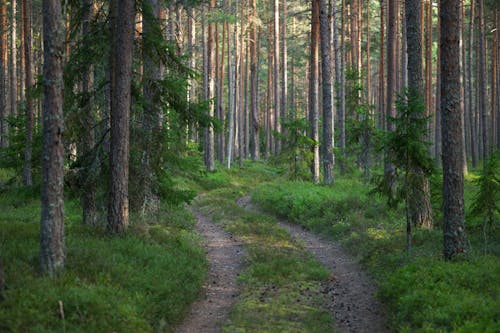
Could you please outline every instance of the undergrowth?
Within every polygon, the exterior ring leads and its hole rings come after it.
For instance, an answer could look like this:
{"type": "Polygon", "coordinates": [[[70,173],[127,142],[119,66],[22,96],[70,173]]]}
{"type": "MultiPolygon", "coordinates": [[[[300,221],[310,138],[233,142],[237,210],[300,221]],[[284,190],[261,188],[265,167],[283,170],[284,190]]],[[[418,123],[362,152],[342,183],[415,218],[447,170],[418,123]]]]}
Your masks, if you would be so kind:
{"type": "MultiPolygon", "coordinates": [[[[500,291],[500,267],[498,259],[500,254],[500,237],[498,228],[494,230],[487,247],[482,243],[482,221],[469,217],[467,224],[469,243],[469,256],[459,261],[449,263],[442,261],[442,240],[439,199],[434,197],[435,230],[416,230],[412,240],[412,254],[410,258],[405,253],[404,215],[401,209],[389,210],[382,199],[370,194],[370,189],[355,178],[343,178],[337,180],[333,187],[318,186],[308,182],[288,181],[281,179],[259,186],[253,194],[253,200],[266,210],[340,242],[367,267],[380,285],[379,297],[389,306],[391,324],[395,330],[407,332],[445,332],[449,331],[464,332],[498,332],[500,313],[500,302],[498,298],[500,291]]],[[[475,191],[471,175],[465,184],[467,211],[475,191]]]]}
{"type": "Polygon", "coordinates": [[[65,270],[53,279],[38,275],[40,203],[31,189],[18,188],[0,194],[0,256],[3,262],[6,287],[3,300],[0,304],[0,332],[170,332],[175,324],[181,321],[188,306],[197,297],[206,274],[207,267],[204,254],[192,229],[195,221],[182,207],[169,208],[165,207],[152,219],[133,219],[129,233],[120,237],[109,237],[101,230],[81,225],[80,206],[75,200],[66,199],[65,212],[67,258],[65,270]]]}

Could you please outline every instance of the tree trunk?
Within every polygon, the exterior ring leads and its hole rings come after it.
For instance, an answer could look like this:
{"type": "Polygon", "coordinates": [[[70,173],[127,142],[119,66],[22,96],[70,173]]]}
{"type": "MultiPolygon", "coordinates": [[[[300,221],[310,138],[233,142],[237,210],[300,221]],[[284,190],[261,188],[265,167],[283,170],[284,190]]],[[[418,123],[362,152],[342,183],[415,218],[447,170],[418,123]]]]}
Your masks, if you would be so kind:
{"type": "MultiPolygon", "coordinates": [[[[260,126],[259,121],[258,98],[257,94],[258,90],[257,69],[257,29],[255,20],[257,19],[256,0],[250,0],[250,38],[249,42],[250,52],[250,100],[252,132],[252,161],[260,160],[259,133],[260,126]]],[[[279,47],[278,52],[279,54],[279,47]]]]}
{"type": "Polygon", "coordinates": [[[443,214],[444,256],[447,261],[458,255],[466,252],[466,243],[464,213],[464,200],[462,154],[461,140],[462,132],[460,93],[459,33],[460,29],[459,20],[459,2],[455,0],[440,0],[440,43],[441,57],[440,61],[441,79],[441,93],[442,137],[443,151],[442,155],[443,165],[443,214]]]}
{"type": "MultiPolygon", "coordinates": [[[[273,29],[274,35],[274,71],[273,75],[274,97],[275,124],[274,126],[276,133],[281,133],[281,126],[282,118],[281,105],[280,98],[281,100],[280,87],[280,41],[279,6],[279,0],[274,0],[274,31],[273,29]]],[[[278,137],[275,140],[275,155],[279,155],[281,148],[281,141],[278,137]]]]}
{"type": "Polygon", "coordinates": [[[65,259],[64,208],[64,157],[63,134],[64,125],[63,106],[63,79],[64,29],[61,8],[61,2],[57,0],[42,0],[43,20],[44,60],[43,73],[43,124],[42,177],[40,247],[40,263],[41,271],[52,276],[64,267],[65,259]]]}
{"type": "Polygon", "coordinates": [[[462,113],[461,118],[463,131],[462,132],[462,142],[463,150],[462,148],[463,156],[463,171],[466,176],[468,173],[467,157],[466,146],[466,141],[465,118],[465,73],[464,58],[465,56],[463,38],[464,16],[464,7],[463,0],[459,0],[460,4],[460,30],[459,41],[460,51],[459,55],[460,71],[460,81],[461,107],[462,113]]]}
{"type": "MultiPolygon", "coordinates": [[[[215,106],[214,102],[215,92],[216,68],[215,35],[215,27],[216,23],[210,22],[208,25],[207,57],[207,98],[209,101],[209,117],[215,117],[215,106]]],[[[205,130],[205,157],[206,167],[208,171],[215,171],[215,155],[214,147],[215,143],[214,134],[214,128],[210,125],[205,130]]],[[[210,0],[209,6],[209,10],[211,13],[215,11],[215,0],[210,0]]]]}
{"type": "Polygon", "coordinates": [[[33,182],[32,177],[32,153],[33,131],[33,117],[34,113],[33,108],[33,103],[32,92],[34,84],[32,69],[31,52],[31,0],[23,0],[22,5],[23,35],[24,43],[24,54],[25,66],[24,70],[25,78],[25,92],[26,102],[25,106],[26,110],[26,143],[24,157],[23,182],[25,186],[32,186],[33,182]]]}
{"type": "Polygon", "coordinates": [[[2,1],[0,5],[0,82],[0,145],[3,149],[8,146],[9,135],[9,131],[7,119],[10,114],[10,104],[8,100],[9,95],[7,83],[9,74],[8,53],[8,32],[7,7],[7,1],[2,1]]]}
{"type": "MultiPolygon", "coordinates": [[[[421,0],[406,0],[406,18],[408,54],[408,84],[409,94],[417,100],[423,101],[424,89],[423,80],[422,57],[422,47],[421,43],[422,39],[421,32],[421,0]]],[[[412,164],[412,182],[410,190],[410,208],[413,225],[423,227],[428,229],[432,228],[432,212],[430,200],[430,189],[429,180],[422,168],[412,164]]]]}
{"type": "Polygon", "coordinates": [[[333,124],[334,120],[333,113],[333,107],[331,61],[330,33],[329,28],[328,12],[326,0],[320,0],[320,25],[321,47],[322,81],[323,117],[323,161],[324,183],[330,185],[334,183],[334,141],[333,124]]]}
{"type": "MultiPolygon", "coordinates": [[[[389,121],[389,117],[394,117],[394,99],[396,91],[396,81],[397,77],[396,75],[397,69],[395,43],[397,38],[396,29],[396,16],[398,15],[396,1],[398,0],[388,0],[387,37],[387,86],[386,97],[386,129],[389,131],[393,131],[393,124],[389,121]]],[[[392,193],[395,193],[395,166],[385,157],[384,176],[387,182],[388,187],[392,193]]]]}
{"type": "Polygon", "coordinates": [[[473,70],[474,37],[474,30],[475,8],[475,0],[471,1],[470,10],[469,35],[468,63],[467,73],[468,79],[468,96],[469,94],[468,103],[468,116],[469,124],[471,131],[470,136],[470,140],[472,160],[472,166],[476,167],[478,163],[478,150],[477,139],[478,137],[475,125],[475,111],[473,107],[474,105],[473,70]]]}
{"type": "Polygon", "coordinates": [[[129,200],[128,196],[129,158],[129,125],[131,101],[132,57],[133,53],[134,23],[135,12],[133,0],[122,0],[117,8],[114,41],[112,95],[111,121],[110,164],[111,174],[109,207],[108,214],[107,229],[109,233],[121,233],[126,230],[129,222],[129,200]]]}
{"type": "Polygon", "coordinates": [[[16,22],[17,0],[11,0],[11,41],[10,50],[11,48],[10,57],[10,99],[11,107],[10,111],[12,116],[17,116],[18,100],[18,91],[17,86],[18,82],[17,73],[17,48],[16,44],[17,36],[17,20],[16,22]]]}
{"type": "Polygon", "coordinates": [[[477,0],[479,24],[479,55],[478,53],[479,60],[479,83],[479,96],[480,102],[479,102],[481,118],[482,145],[483,149],[482,148],[483,156],[482,154],[483,161],[486,160],[489,155],[489,132],[488,119],[487,96],[487,82],[488,76],[486,72],[486,54],[485,25],[484,0],[477,0]]]}
{"type": "MultiPolygon", "coordinates": [[[[227,149],[227,156],[226,167],[230,169],[233,157],[234,140],[235,134],[235,116],[236,112],[235,107],[235,69],[233,63],[233,56],[231,48],[231,45],[233,41],[232,28],[229,24],[229,22],[225,22],[227,31],[227,47],[228,69],[228,136],[226,145],[227,149]]],[[[229,0],[227,2],[228,9],[232,8],[231,7],[231,1],[229,0]]],[[[237,43],[234,48],[237,49],[237,43]]]]}
{"type": "MultiPolygon", "coordinates": [[[[289,117],[288,102],[288,61],[287,38],[287,0],[283,0],[283,13],[281,34],[282,36],[282,64],[281,97],[281,118],[285,119],[289,117]]],[[[284,129],[281,130],[284,132],[284,129]]]]}
{"type": "Polygon", "coordinates": [[[379,128],[385,129],[385,119],[384,115],[385,111],[385,100],[386,96],[384,86],[385,88],[385,52],[384,48],[385,36],[385,29],[384,16],[385,18],[384,9],[384,0],[380,0],[380,46],[379,72],[378,89],[379,87],[378,95],[379,93],[378,100],[379,124],[379,128]]]}
{"type": "Polygon", "coordinates": [[[312,172],[313,182],[318,184],[320,177],[320,163],[319,140],[319,58],[320,36],[320,15],[319,0],[312,0],[312,14],[311,37],[311,50],[309,83],[309,106],[310,104],[309,120],[311,124],[311,138],[314,142],[313,151],[313,159],[311,168],[312,172]]]}
{"type": "MultiPolygon", "coordinates": [[[[82,109],[82,126],[88,130],[83,131],[79,152],[80,156],[84,161],[83,184],[81,201],[83,214],[82,218],[83,224],[93,225],[97,225],[96,204],[96,197],[97,187],[95,174],[97,173],[95,160],[97,159],[92,153],[95,143],[95,135],[94,102],[93,94],[94,74],[94,69],[91,64],[82,75],[82,93],[86,96],[82,109]]],[[[86,0],[83,2],[82,27],[82,34],[85,36],[89,34],[94,16],[94,0],[86,0]]]]}

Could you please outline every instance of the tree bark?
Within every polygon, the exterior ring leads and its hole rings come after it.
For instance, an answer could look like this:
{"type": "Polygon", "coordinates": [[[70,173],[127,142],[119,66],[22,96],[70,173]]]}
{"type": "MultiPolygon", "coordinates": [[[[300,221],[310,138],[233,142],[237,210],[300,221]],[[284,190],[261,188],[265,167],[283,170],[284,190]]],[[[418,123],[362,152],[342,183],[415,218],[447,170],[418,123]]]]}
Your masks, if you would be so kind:
{"type": "Polygon", "coordinates": [[[323,121],[323,160],[324,182],[325,184],[330,185],[334,183],[334,141],[333,124],[334,120],[333,113],[333,106],[331,60],[330,34],[329,27],[328,12],[326,0],[320,0],[320,23],[321,55],[322,77],[323,121]]]}
{"type": "MultiPolygon", "coordinates": [[[[408,84],[409,94],[417,100],[423,100],[424,86],[423,82],[422,53],[422,47],[421,42],[422,40],[420,22],[421,24],[421,0],[407,0],[405,5],[407,34],[408,56],[408,84]]],[[[433,225],[432,220],[432,212],[430,200],[430,189],[429,180],[422,168],[412,164],[412,179],[410,193],[410,207],[411,217],[413,225],[430,229],[433,225]]],[[[425,139],[429,135],[424,135],[425,139]]]]}
{"type": "Polygon", "coordinates": [[[309,82],[309,106],[310,104],[309,120],[311,124],[311,138],[314,142],[313,151],[313,159],[311,168],[313,181],[314,183],[318,183],[320,178],[320,167],[319,134],[319,58],[320,36],[320,0],[313,0],[312,3],[311,42],[311,50],[309,82]]]}
{"type": "MultiPolygon", "coordinates": [[[[82,194],[81,201],[83,214],[82,218],[83,224],[93,225],[97,225],[96,204],[96,197],[97,187],[95,175],[97,173],[96,166],[94,162],[95,158],[92,153],[95,143],[95,137],[94,100],[93,96],[94,74],[94,69],[91,64],[82,75],[82,93],[86,96],[82,110],[82,126],[87,130],[83,131],[79,152],[85,163],[82,194]]],[[[94,16],[94,0],[83,0],[82,29],[82,34],[85,36],[89,34],[94,16]]]]}
{"type": "Polygon", "coordinates": [[[470,134],[471,155],[472,159],[472,166],[476,167],[478,163],[478,156],[477,133],[475,125],[475,110],[473,109],[474,103],[473,65],[474,43],[474,30],[475,8],[475,1],[473,0],[470,5],[470,11],[469,34],[468,65],[467,72],[468,80],[467,84],[469,98],[468,99],[468,119],[471,133],[470,134]]]}
{"type": "Polygon", "coordinates": [[[127,230],[129,222],[129,199],[128,195],[129,169],[129,140],[130,132],[129,125],[131,102],[131,91],[132,63],[135,13],[133,0],[123,0],[118,7],[117,11],[114,40],[112,96],[111,123],[110,161],[111,177],[107,227],[108,233],[121,233],[127,230]]]}
{"type": "MultiPolygon", "coordinates": [[[[389,117],[394,117],[394,99],[396,91],[397,68],[395,44],[397,38],[396,29],[396,22],[397,24],[396,16],[398,15],[396,1],[398,0],[388,0],[387,35],[387,72],[386,111],[386,117],[385,122],[387,131],[393,131],[393,124],[389,121],[389,117]]],[[[384,176],[388,184],[388,187],[393,194],[395,191],[395,167],[386,156],[384,167],[384,176]]]]}
{"type": "MultiPolygon", "coordinates": [[[[209,117],[215,117],[215,105],[214,101],[215,95],[216,66],[215,37],[215,23],[211,21],[208,25],[207,57],[207,69],[208,75],[207,98],[209,101],[209,117]]],[[[208,171],[215,171],[215,147],[214,128],[210,125],[205,131],[205,144],[206,166],[208,171]]],[[[209,5],[209,12],[215,12],[215,0],[210,0],[209,5]]]]}
{"type": "MultiPolygon", "coordinates": [[[[288,102],[288,66],[287,33],[287,0],[283,0],[283,13],[281,33],[282,37],[282,60],[281,83],[281,118],[285,119],[289,117],[288,102]]],[[[284,132],[284,129],[281,130],[284,132]]]]}
{"type": "Polygon", "coordinates": [[[18,91],[17,86],[18,82],[17,73],[17,47],[16,43],[17,37],[17,22],[16,18],[17,6],[17,0],[11,0],[11,41],[10,50],[11,48],[10,57],[10,99],[11,107],[10,111],[12,116],[17,116],[18,100],[18,91]]]}
{"type": "Polygon", "coordinates": [[[24,55],[25,65],[24,72],[25,76],[26,118],[26,143],[24,157],[23,182],[25,186],[32,186],[33,182],[32,175],[32,160],[33,124],[34,112],[32,92],[34,84],[32,69],[31,50],[31,0],[23,0],[22,5],[23,35],[24,43],[24,55]]]}
{"type": "Polygon", "coordinates": [[[43,20],[44,60],[43,73],[43,138],[42,177],[40,247],[40,263],[41,271],[52,276],[64,267],[65,259],[64,208],[64,157],[63,134],[64,127],[63,104],[63,84],[64,28],[61,9],[61,2],[57,0],[42,0],[43,20]]]}
{"type": "Polygon", "coordinates": [[[483,160],[486,160],[489,155],[489,131],[487,99],[487,80],[488,76],[486,72],[486,48],[485,25],[484,0],[477,0],[479,24],[479,55],[478,53],[479,61],[479,78],[478,76],[480,107],[481,120],[482,144],[483,160]]]}
{"type": "Polygon", "coordinates": [[[9,73],[8,58],[9,60],[8,51],[8,31],[7,8],[7,1],[2,1],[0,5],[0,146],[3,148],[8,147],[9,143],[9,131],[7,118],[10,114],[10,104],[8,100],[9,94],[7,85],[9,73]]]}
{"type": "Polygon", "coordinates": [[[441,57],[440,61],[441,79],[441,89],[442,137],[443,151],[442,155],[443,165],[443,214],[444,258],[449,260],[462,253],[466,253],[466,235],[465,235],[463,178],[461,132],[462,131],[460,94],[459,33],[460,29],[459,20],[459,2],[455,0],[440,0],[440,43],[441,57]]]}
{"type": "MultiPolygon", "coordinates": [[[[250,52],[250,100],[252,132],[252,160],[256,161],[260,159],[259,134],[259,129],[260,129],[257,92],[258,92],[257,67],[257,29],[255,21],[257,17],[256,0],[250,0],[250,16],[251,20],[250,25],[250,38],[249,42],[250,52]]],[[[278,52],[279,54],[279,47],[278,52]]]]}
{"type": "MultiPolygon", "coordinates": [[[[279,0],[274,0],[274,31],[273,29],[274,35],[274,71],[273,75],[274,97],[274,105],[275,116],[274,118],[275,124],[274,126],[276,133],[281,133],[281,128],[282,116],[281,107],[280,80],[280,37],[279,4],[279,0]]],[[[275,155],[279,155],[281,148],[281,141],[278,137],[275,140],[275,155]]]]}

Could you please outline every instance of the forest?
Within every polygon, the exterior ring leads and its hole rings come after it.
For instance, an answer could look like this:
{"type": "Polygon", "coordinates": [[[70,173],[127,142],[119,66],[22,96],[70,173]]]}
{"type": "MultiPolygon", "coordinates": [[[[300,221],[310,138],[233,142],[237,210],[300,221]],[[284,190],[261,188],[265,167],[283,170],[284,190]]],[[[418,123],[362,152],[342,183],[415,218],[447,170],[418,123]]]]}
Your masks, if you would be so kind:
{"type": "Polygon", "coordinates": [[[0,332],[202,332],[500,332],[500,2],[496,0],[0,0],[0,332]]]}

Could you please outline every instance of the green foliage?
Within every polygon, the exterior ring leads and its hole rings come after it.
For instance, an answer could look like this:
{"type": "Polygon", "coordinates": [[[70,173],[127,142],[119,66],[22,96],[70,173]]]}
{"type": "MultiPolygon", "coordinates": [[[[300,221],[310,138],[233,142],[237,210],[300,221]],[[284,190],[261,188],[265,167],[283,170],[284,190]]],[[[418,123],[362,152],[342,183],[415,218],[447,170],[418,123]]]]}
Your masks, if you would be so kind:
{"type": "MultiPolygon", "coordinates": [[[[468,234],[471,250],[467,260],[450,263],[443,262],[441,258],[442,233],[438,230],[415,230],[412,241],[413,259],[409,262],[404,253],[404,223],[400,209],[387,211],[385,204],[371,193],[358,179],[338,179],[333,189],[304,182],[289,182],[277,181],[259,186],[253,195],[253,199],[266,210],[340,242],[368,268],[381,286],[380,295],[389,307],[389,312],[395,315],[390,318],[394,330],[406,332],[494,332],[498,324],[498,283],[500,271],[497,263],[500,252],[498,231],[491,234],[491,256],[481,256],[482,234],[477,230],[471,229],[468,234]]],[[[466,188],[474,192],[473,182],[466,181],[466,188]]],[[[439,188],[440,180],[434,179],[435,186],[439,188]]]]}
{"type": "MultiPolygon", "coordinates": [[[[22,178],[24,163],[24,157],[26,146],[26,138],[27,134],[26,127],[26,117],[24,114],[17,117],[9,117],[7,121],[8,121],[10,129],[9,136],[9,146],[4,148],[0,149],[0,168],[12,170],[14,173],[10,182],[12,185],[18,185],[22,178]]],[[[42,134],[39,126],[35,122],[33,131],[32,152],[32,156],[31,161],[33,182],[35,188],[39,188],[41,180],[41,166],[42,144],[42,134]]]]}
{"type": "Polygon", "coordinates": [[[419,95],[407,90],[398,96],[396,103],[397,116],[388,119],[396,126],[394,130],[385,133],[385,137],[382,142],[382,148],[385,152],[390,162],[396,166],[396,168],[403,171],[396,180],[399,188],[395,193],[385,177],[381,177],[375,178],[375,192],[387,197],[388,203],[390,207],[396,207],[399,202],[406,199],[407,190],[415,185],[418,180],[412,170],[417,169],[422,170],[425,177],[431,176],[433,169],[433,161],[430,157],[428,148],[430,144],[426,139],[428,131],[427,126],[429,118],[425,116],[425,108],[422,100],[419,95]]]}
{"type": "Polygon", "coordinates": [[[496,332],[498,328],[498,319],[500,315],[500,301],[495,295],[500,294],[500,285],[494,281],[500,281],[500,271],[497,257],[491,257],[485,256],[461,262],[447,262],[437,259],[423,258],[401,268],[389,276],[387,280],[382,280],[380,295],[389,305],[394,315],[394,321],[398,323],[397,331],[408,332],[441,332],[445,331],[464,332],[496,332]]]}
{"type": "Polygon", "coordinates": [[[11,192],[0,196],[0,251],[3,262],[7,289],[4,293],[5,299],[0,305],[0,332],[147,332],[168,331],[181,320],[187,307],[197,297],[206,273],[204,253],[192,231],[193,218],[179,208],[174,211],[162,210],[155,224],[133,222],[132,231],[122,237],[109,237],[99,230],[81,226],[79,205],[73,201],[66,201],[66,220],[67,260],[65,271],[53,279],[38,276],[40,202],[20,192],[11,192]],[[63,303],[64,319],[60,315],[59,300],[63,303]]]}
{"type": "Polygon", "coordinates": [[[485,218],[483,225],[485,241],[487,240],[487,234],[491,233],[496,221],[498,221],[500,212],[500,150],[496,150],[484,163],[483,170],[478,178],[474,180],[474,184],[479,188],[475,196],[471,208],[471,215],[473,216],[485,218]],[[488,233],[487,228],[491,230],[488,233]]]}
{"type": "Polygon", "coordinates": [[[296,180],[301,179],[305,180],[310,178],[310,166],[313,155],[312,148],[313,150],[314,145],[320,144],[307,136],[306,132],[308,128],[308,121],[304,118],[296,118],[292,119],[287,119],[282,121],[283,133],[275,133],[276,139],[282,141],[282,149],[280,155],[277,159],[278,164],[283,165],[285,174],[288,178],[296,180]]]}

